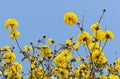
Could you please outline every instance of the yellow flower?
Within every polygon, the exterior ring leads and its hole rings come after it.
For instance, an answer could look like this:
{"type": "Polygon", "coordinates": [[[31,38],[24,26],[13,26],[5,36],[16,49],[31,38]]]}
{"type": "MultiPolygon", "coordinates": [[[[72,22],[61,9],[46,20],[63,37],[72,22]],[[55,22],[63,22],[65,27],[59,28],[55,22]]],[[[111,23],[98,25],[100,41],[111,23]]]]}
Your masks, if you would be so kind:
{"type": "Polygon", "coordinates": [[[13,71],[10,69],[6,69],[6,73],[5,73],[8,77],[8,79],[10,79],[11,75],[12,77],[13,71]]]}
{"type": "Polygon", "coordinates": [[[73,46],[74,49],[77,50],[79,49],[79,42],[78,41],[76,42],[75,43],[73,46]]]}
{"type": "Polygon", "coordinates": [[[16,59],[16,55],[12,52],[11,51],[7,51],[3,56],[6,62],[11,62],[15,60],[16,59]]]}
{"type": "MultiPolygon", "coordinates": [[[[85,74],[84,78],[87,79],[92,79],[91,74],[91,72],[87,72],[87,74],[85,74]]],[[[95,74],[93,79],[96,79],[95,74]]]]}
{"type": "Polygon", "coordinates": [[[6,72],[7,79],[23,79],[22,76],[19,72],[15,72],[10,69],[7,69],[6,72]]]}
{"type": "Polygon", "coordinates": [[[44,74],[45,71],[44,71],[42,67],[38,67],[37,69],[36,67],[37,74],[41,75],[44,74]]]}
{"type": "Polygon", "coordinates": [[[108,30],[107,29],[104,33],[104,37],[103,41],[106,41],[108,39],[112,40],[114,38],[114,34],[112,32],[108,30]]]}
{"type": "Polygon", "coordinates": [[[20,32],[17,30],[11,30],[9,34],[10,34],[10,38],[13,40],[19,37],[20,36],[20,32]]]}
{"type": "Polygon", "coordinates": [[[54,40],[51,38],[48,39],[48,44],[50,44],[50,45],[54,43],[54,40]]]}
{"type": "Polygon", "coordinates": [[[91,51],[97,50],[101,51],[102,47],[100,46],[98,42],[93,42],[88,45],[89,49],[93,50],[91,51]]]}
{"type": "Polygon", "coordinates": [[[84,70],[88,69],[88,66],[85,64],[80,64],[79,67],[80,70],[84,70]]]}
{"type": "Polygon", "coordinates": [[[45,46],[40,47],[40,54],[45,57],[47,58],[52,57],[51,50],[49,46],[47,45],[43,45],[45,46]]]}
{"type": "Polygon", "coordinates": [[[8,29],[10,26],[12,30],[16,29],[16,28],[19,24],[17,20],[12,18],[10,18],[6,20],[5,24],[5,28],[8,29]]]}
{"type": "Polygon", "coordinates": [[[15,78],[13,79],[23,79],[21,74],[20,73],[16,73],[15,76],[15,78]]]}
{"type": "Polygon", "coordinates": [[[33,50],[33,47],[31,46],[25,45],[24,48],[25,49],[22,51],[27,52],[30,50],[33,50]]]}
{"type": "Polygon", "coordinates": [[[61,56],[66,58],[67,62],[71,57],[72,59],[72,55],[70,51],[68,50],[64,50],[58,55],[62,55],[61,56]]]}
{"type": "Polygon", "coordinates": [[[116,67],[112,65],[111,65],[106,68],[106,72],[114,73],[119,69],[116,69],[116,67]]]}
{"type": "Polygon", "coordinates": [[[18,62],[14,62],[12,65],[12,70],[17,71],[17,72],[22,70],[22,65],[18,62]]]}
{"type": "Polygon", "coordinates": [[[61,55],[56,56],[54,59],[55,66],[56,65],[61,67],[65,67],[67,62],[67,59],[60,54],[61,55]]]}
{"type": "Polygon", "coordinates": [[[11,69],[6,69],[6,73],[7,79],[22,79],[22,75],[18,72],[15,72],[11,69]]]}
{"type": "Polygon", "coordinates": [[[69,25],[71,26],[77,23],[78,22],[78,18],[76,14],[72,12],[68,12],[64,14],[64,22],[69,25]]]}
{"type": "Polygon", "coordinates": [[[78,34],[78,40],[81,44],[88,45],[91,41],[91,37],[88,32],[83,32],[82,34],[78,34]]]}
{"type": "Polygon", "coordinates": [[[2,46],[1,49],[2,50],[8,50],[10,48],[7,44],[6,46],[2,46]]]}
{"type": "Polygon", "coordinates": [[[30,64],[30,68],[33,69],[35,68],[35,63],[31,63],[33,64],[30,64]]]}
{"type": "Polygon", "coordinates": [[[42,67],[36,67],[35,69],[28,73],[28,79],[48,79],[48,77],[46,73],[42,67]]]}
{"type": "Polygon", "coordinates": [[[89,49],[94,49],[99,48],[99,43],[97,42],[93,42],[88,45],[89,49]]]}
{"type": "Polygon", "coordinates": [[[97,50],[96,50],[92,52],[92,59],[94,63],[103,64],[107,62],[107,60],[103,52],[101,52],[97,50]]]}
{"type": "Polygon", "coordinates": [[[108,79],[108,77],[106,76],[100,76],[100,79],[108,79]]]}
{"type": "Polygon", "coordinates": [[[92,58],[95,59],[99,58],[98,57],[102,59],[103,56],[104,58],[104,53],[97,50],[95,50],[92,54],[92,58]]]}
{"type": "Polygon", "coordinates": [[[57,77],[62,78],[60,79],[65,79],[69,74],[68,70],[66,69],[59,68],[57,74],[56,72],[57,77]]]}
{"type": "Polygon", "coordinates": [[[114,69],[120,70],[120,66],[118,65],[114,67],[116,68],[114,69]]]}
{"type": "Polygon", "coordinates": [[[118,58],[115,62],[116,64],[120,66],[120,58],[118,58]]]}
{"type": "Polygon", "coordinates": [[[109,75],[109,79],[119,79],[119,76],[111,74],[109,75]]]}
{"type": "Polygon", "coordinates": [[[98,22],[94,23],[96,24],[92,24],[91,29],[92,33],[93,32],[97,31],[101,29],[99,26],[100,26],[100,23],[98,22]]]}
{"type": "Polygon", "coordinates": [[[115,61],[116,65],[116,69],[119,70],[120,70],[120,58],[119,58],[115,61]]]}
{"type": "MultiPolygon", "coordinates": [[[[78,67],[75,71],[75,76],[77,77],[75,79],[79,79],[81,77],[85,76],[85,72],[84,71],[79,69],[78,67]]],[[[73,79],[74,79],[74,78],[73,79]]]]}
{"type": "Polygon", "coordinates": [[[66,45],[71,45],[72,44],[72,40],[68,39],[66,41],[66,45]]]}
{"type": "Polygon", "coordinates": [[[101,30],[99,30],[93,33],[93,38],[96,40],[103,40],[104,38],[104,32],[101,30]]]}

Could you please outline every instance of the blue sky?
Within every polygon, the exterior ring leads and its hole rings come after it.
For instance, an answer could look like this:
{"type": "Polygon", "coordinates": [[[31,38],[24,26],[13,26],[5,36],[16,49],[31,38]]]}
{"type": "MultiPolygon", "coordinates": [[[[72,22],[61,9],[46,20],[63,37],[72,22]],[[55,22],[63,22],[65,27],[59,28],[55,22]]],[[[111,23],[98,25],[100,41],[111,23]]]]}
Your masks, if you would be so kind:
{"type": "MultiPolygon", "coordinates": [[[[85,30],[89,31],[91,24],[97,22],[100,16],[101,16],[102,10],[103,9],[105,8],[107,10],[101,23],[103,27],[107,27],[107,29],[112,30],[114,33],[115,37],[113,41],[111,42],[109,42],[104,51],[109,61],[113,61],[115,59],[115,55],[114,52],[118,52],[118,57],[120,57],[120,43],[119,45],[120,39],[120,33],[119,28],[120,30],[119,24],[120,12],[119,8],[120,4],[120,0],[96,0],[52,0],[1,0],[0,3],[0,47],[4,45],[10,45],[16,42],[10,40],[9,35],[9,31],[4,28],[4,24],[6,20],[6,19],[11,18],[9,17],[15,18],[19,21],[19,25],[18,29],[21,33],[21,35],[19,39],[18,39],[22,48],[25,44],[29,44],[31,41],[35,43],[38,41],[36,40],[42,36],[42,34],[46,34],[48,36],[46,37],[51,37],[55,39],[56,42],[59,42],[64,43],[64,40],[69,38],[74,35],[76,39],[79,32],[80,33],[79,28],[78,30],[77,26],[70,27],[63,22],[63,14],[69,11],[75,12],[78,16],[81,21],[82,15],[84,15],[85,16],[84,21],[85,19],[84,24],[85,30]]],[[[17,48],[15,53],[18,54],[17,50],[17,48]]],[[[28,66],[24,65],[22,65],[26,67],[28,66]]],[[[19,55],[16,56],[19,58],[19,55]]],[[[18,61],[20,60],[18,59],[17,59],[18,61]]]]}

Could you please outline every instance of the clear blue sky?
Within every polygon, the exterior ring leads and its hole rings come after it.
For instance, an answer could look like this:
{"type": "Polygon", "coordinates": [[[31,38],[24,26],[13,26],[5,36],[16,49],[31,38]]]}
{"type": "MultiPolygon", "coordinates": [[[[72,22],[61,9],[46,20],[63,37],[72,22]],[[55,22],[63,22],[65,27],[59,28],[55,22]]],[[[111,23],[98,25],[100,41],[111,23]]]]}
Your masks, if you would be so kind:
{"type": "MultiPolygon", "coordinates": [[[[4,24],[7,18],[11,18],[9,17],[15,18],[19,21],[19,25],[18,29],[21,33],[21,35],[19,39],[20,45],[23,46],[26,44],[29,44],[29,42],[33,41],[34,43],[38,41],[36,40],[42,36],[42,34],[46,34],[48,36],[46,37],[51,37],[55,39],[56,42],[60,42],[63,43],[65,39],[70,38],[73,34],[77,39],[77,34],[80,32],[78,28],[76,26],[72,27],[67,26],[63,21],[63,16],[65,12],[71,11],[75,12],[79,17],[80,21],[83,14],[85,16],[84,21],[85,19],[84,26],[85,28],[88,32],[91,25],[91,24],[97,22],[104,8],[107,10],[101,23],[103,27],[108,27],[106,28],[113,31],[115,36],[114,40],[107,45],[104,51],[109,61],[113,61],[115,58],[114,52],[117,51],[118,53],[118,57],[120,57],[120,30],[119,22],[120,24],[120,9],[119,11],[120,4],[120,0],[1,0],[0,3],[0,47],[4,45],[10,45],[15,42],[10,40],[9,35],[9,31],[4,28],[4,24]]],[[[19,56],[17,50],[17,48],[15,53],[16,53],[18,58],[19,58],[19,56]]],[[[27,67],[24,62],[23,64],[25,64],[22,66],[27,67]]],[[[18,60],[19,62],[19,59],[17,59],[18,60]]]]}

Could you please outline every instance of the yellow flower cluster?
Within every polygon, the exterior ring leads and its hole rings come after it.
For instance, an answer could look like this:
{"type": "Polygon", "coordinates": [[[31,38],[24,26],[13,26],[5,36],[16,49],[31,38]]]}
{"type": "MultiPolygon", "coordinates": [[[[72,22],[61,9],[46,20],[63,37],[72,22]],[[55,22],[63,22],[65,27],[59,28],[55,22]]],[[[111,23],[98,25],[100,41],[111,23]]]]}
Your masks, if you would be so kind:
{"type": "Polygon", "coordinates": [[[13,40],[19,37],[20,36],[20,32],[16,29],[19,24],[17,20],[12,18],[9,18],[5,23],[5,28],[8,29],[9,27],[10,31],[9,34],[11,39],[13,40]]]}
{"type": "Polygon", "coordinates": [[[22,75],[18,72],[22,70],[22,66],[19,62],[15,62],[11,64],[13,65],[11,67],[7,67],[6,70],[6,74],[8,79],[12,79],[10,78],[15,79],[22,79],[22,75]]]}
{"type": "Polygon", "coordinates": [[[96,50],[92,52],[92,59],[94,63],[100,64],[100,65],[108,63],[107,62],[107,60],[103,52],[96,50]]]}
{"type": "Polygon", "coordinates": [[[51,58],[52,56],[50,47],[47,45],[43,45],[45,46],[41,46],[40,49],[40,53],[43,57],[47,58],[51,58]]]}
{"type": "Polygon", "coordinates": [[[78,68],[76,69],[75,74],[76,74],[75,77],[77,79],[82,78],[86,78],[84,79],[89,78],[90,78],[90,73],[88,71],[90,68],[88,64],[80,64],[78,68]]]}
{"type": "Polygon", "coordinates": [[[11,51],[7,51],[3,56],[5,60],[5,62],[12,62],[16,59],[16,55],[11,51]]]}
{"type": "Polygon", "coordinates": [[[56,73],[57,77],[62,78],[60,79],[64,79],[69,75],[69,71],[66,69],[60,68],[56,68],[54,72],[56,73]]]}
{"type": "Polygon", "coordinates": [[[105,41],[109,39],[112,40],[114,37],[114,35],[111,31],[107,30],[103,31],[101,27],[100,28],[100,23],[98,22],[94,24],[91,26],[91,31],[93,32],[93,36],[96,40],[100,40],[105,42],[105,41]]]}
{"type": "Polygon", "coordinates": [[[14,48],[13,47],[11,48],[10,46],[6,45],[7,46],[2,46],[0,49],[0,55],[4,56],[3,57],[2,56],[3,60],[1,59],[2,64],[1,62],[0,67],[2,70],[1,69],[0,73],[1,71],[3,76],[4,74],[4,78],[9,79],[22,79],[21,70],[22,72],[22,66],[19,62],[15,62],[16,56],[13,51],[14,48]]]}
{"type": "Polygon", "coordinates": [[[62,50],[64,51],[60,52],[60,54],[54,58],[54,61],[56,66],[65,67],[66,66],[69,59],[72,58],[72,55],[70,51],[68,50],[62,50]]]}
{"type": "MultiPolygon", "coordinates": [[[[93,35],[90,35],[89,32],[84,31],[82,26],[81,28],[80,25],[81,27],[80,23],[77,20],[77,23],[79,23],[80,24],[77,24],[79,26],[81,33],[77,35],[79,36],[78,37],[77,41],[80,42],[77,44],[82,44],[87,47],[88,51],[87,56],[87,60],[88,58],[89,63],[84,60],[85,59],[81,58],[82,57],[78,54],[79,55],[77,59],[78,60],[83,62],[83,64],[79,64],[81,65],[76,69],[75,74],[77,74],[74,78],[78,79],[82,78],[89,79],[96,79],[98,78],[103,79],[107,78],[105,79],[110,78],[110,79],[114,78],[118,78],[118,76],[113,74],[113,73],[117,73],[119,71],[116,71],[116,69],[119,70],[120,68],[120,66],[118,64],[119,60],[116,61],[116,65],[115,68],[111,69],[113,68],[110,68],[108,69],[111,74],[108,76],[96,76],[96,71],[93,70],[99,70],[97,71],[101,73],[102,72],[98,69],[100,68],[104,69],[108,64],[107,58],[106,58],[104,53],[103,50],[108,40],[112,40],[114,38],[114,34],[109,30],[105,30],[105,32],[100,25],[100,23],[101,17],[100,20],[97,22],[91,25],[91,28],[90,28],[93,33],[93,35]],[[90,72],[91,73],[86,73],[86,72],[90,72]],[[112,71],[115,70],[114,72],[112,71]],[[103,47],[102,45],[103,43],[103,47]],[[88,65],[89,64],[89,67],[88,65]]],[[[66,43],[68,46],[73,44],[73,41],[68,39],[67,41],[66,39],[66,43]]],[[[69,21],[68,23],[69,20],[71,20],[71,19],[66,20],[65,21],[66,16],[65,17],[64,15],[64,22],[69,25],[69,21]]],[[[70,16],[69,12],[65,14],[66,15],[70,16]]],[[[75,25],[74,21],[73,22],[75,25]]],[[[72,76],[71,79],[73,78],[72,76]]],[[[104,10],[103,12],[105,12],[104,10]]],[[[72,16],[72,14],[70,15],[72,16]]],[[[72,20],[74,19],[72,18],[72,20]]],[[[74,18],[75,20],[75,17],[74,18]]]]}
{"type": "MultiPolygon", "coordinates": [[[[92,24],[90,28],[92,32],[88,32],[84,30],[83,25],[81,25],[76,14],[72,12],[66,12],[64,16],[64,23],[65,23],[71,26],[75,24],[77,24],[81,32],[78,35],[76,40],[73,35],[70,39],[66,39],[64,44],[58,43],[57,43],[52,39],[54,38],[48,38],[46,43],[46,35],[44,35],[37,41],[37,45],[32,42],[31,41],[30,45],[25,45],[22,49],[19,45],[19,43],[16,38],[20,37],[20,33],[17,29],[18,24],[19,25],[18,21],[16,19],[10,18],[5,22],[5,28],[10,30],[10,37],[13,41],[15,39],[18,46],[23,57],[21,61],[25,62],[23,61],[25,60],[29,62],[29,71],[26,73],[22,72],[23,67],[21,66],[23,65],[16,61],[15,49],[14,45],[10,46],[5,45],[5,46],[0,47],[0,76],[5,79],[24,79],[24,75],[26,75],[27,73],[28,79],[120,79],[120,58],[115,57],[117,58],[116,59],[113,63],[109,64],[109,63],[106,56],[105,57],[104,49],[109,39],[111,42],[114,37],[114,34],[109,30],[104,30],[101,26],[101,16],[99,21],[93,24],[92,24]],[[86,53],[83,55],[82,51],[86,53]],[[85,52],[83,49],[85,46],[85,52]]],[[[106,10],[102,11],[105,12],[105,11],[106,10]]]]}
{"type": "Polygon", "coordinates": [[[29,73],[28,74],[28,79],[48,79],[47,75],[43,69],[44,68],[39,67],[37,68],[34,70],[33,70],[29,73]]]}

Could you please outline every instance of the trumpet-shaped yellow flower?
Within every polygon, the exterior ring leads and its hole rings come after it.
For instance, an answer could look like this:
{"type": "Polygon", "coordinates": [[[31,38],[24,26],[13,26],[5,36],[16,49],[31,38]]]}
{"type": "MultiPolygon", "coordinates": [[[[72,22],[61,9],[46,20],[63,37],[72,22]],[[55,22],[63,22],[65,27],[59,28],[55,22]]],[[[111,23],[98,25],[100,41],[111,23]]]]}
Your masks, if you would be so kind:
{"type": "Polygon", "coordinates": [[[63,55],[59,54],[61,55],[59,55],[54,58],[54,62],[56,66],[65,67],[67,62],[67,58],[63,57],[63,55]]]}
{"type": "Polygon", "coordinates": [[[92,58],[94,59],[101,58],[101,60],[103,56],[104,58],[104,53],[97,50],[95,50],[92,54],[92,58]]]}
{"type": "Polygon", "coordinates": [[[77,23],[78,22],[78,18],[76,14],[72,12],[67,12],[66,14],[65,12],[64,18],[64,22],[69,25],[71,26],[77,23]]]}
{"type": "MultiPolygon", "coordinates": [[[[75,71],[75,76],[77,77],[75,79],[79,79],[81,77],[85,76],[85,72],[84,71],[79,69],[78,67],[75,71]]],[[[73,79],[74,79],[74,78],[73,79]]]]}
{"type": "Polygon", "coordinates": [[[68,50],[64,50],[58,55],[62,55],[61,56],[66,58],[67,62],[71,57],[72,59],[72,55],[70,51],[68,50]]]}
{"type": "Polygon", "coordinates": [[[104,37],[103,41],[106,41],[108,39],[112,40],[114,38],[114,34],[112,32],[108,30],[107,29],[104,33],[104,37]]]}
{"type": "Polygon", "coordinates": [[[88,65],[84,64],[80,64],[79,67],[80,70],[84,70],[88,69],[88,65]]]}
{"type": "Polygon", "coordinates": [[[22,70],[22,65],[18,62],[14,62],[12,65],[12,70],[17,72],[22,70]]]}
{"type": "Polygon", "coordinates": [[[11,51],[7,51],[3,56],[5,61],[8,62],[12,62],[16,59],[16,55],[12,52],[11,51]]]}
{"type": "Polygon", "coordinates": [[[41,46],[40,49],[40,54],[45,57],[47,58],[52,57],[51,50],[49,46],[47,45],[43,45],[45,46],[41,46]]]}
{"type": "Polygon", "coordinates": [[[13,40],[19,37],[20,36],[20,32],[17,30],[11,30],[9,34],[10,34],[10,38],[13,40]]]}
{"type": "Polygon", "coordinates": [[[100,26],[100,23],[98,22],[94,23],[96,24],[92,24],[91,29],[92,33],[93,32],[97,31],[101,29],[99,26],[100,26]]]}
{"type": "Polygon", "coordinates": [[[81,44],[88,45],[91,41],[91,37],[88,32],[83,32],[82,34],[78,34],[78,40],[81,44]]]}
{"type": "Polygon", "coordinates": [[[10,18],[6,20],[5,25],[6,30],[7,29],[11,27],[12,30],[16,29],[16,28],[19,24],[17,20],[13,18],[10,18]]]}
{"type": "Polygon", "coordinates": [[[96,50],[92,52],[92,61],[95,63],[99,64],[103,64],[107,63],[107,60],[103,52],[99,51],[100,50],[96,50]]]}

